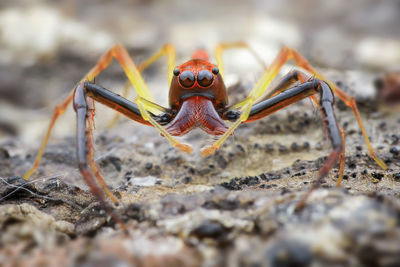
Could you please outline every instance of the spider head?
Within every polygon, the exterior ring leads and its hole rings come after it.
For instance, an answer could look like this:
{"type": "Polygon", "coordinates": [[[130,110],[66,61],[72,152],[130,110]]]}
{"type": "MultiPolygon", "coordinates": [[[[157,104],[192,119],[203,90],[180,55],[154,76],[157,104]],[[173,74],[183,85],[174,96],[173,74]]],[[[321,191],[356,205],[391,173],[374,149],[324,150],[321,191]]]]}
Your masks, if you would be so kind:
{"type": "Polygon", "coordinates": [[[179,109],[183,102],[187,99],[194,96],[202,96],[210,99],[216,108],[221,108],[227,106],[227,98],[226,89],[222,77],[219,73],[217,66],[207,61],[200,59],[193,59],[175,68],[174,71],[169,94],[169,100],[171,108],[179,109]]]}

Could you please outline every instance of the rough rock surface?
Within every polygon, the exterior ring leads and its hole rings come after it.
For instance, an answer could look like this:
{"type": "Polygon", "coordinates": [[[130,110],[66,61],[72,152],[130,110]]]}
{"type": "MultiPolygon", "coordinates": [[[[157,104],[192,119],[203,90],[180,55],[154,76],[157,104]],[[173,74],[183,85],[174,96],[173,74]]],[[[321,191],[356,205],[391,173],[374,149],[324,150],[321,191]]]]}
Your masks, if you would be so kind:
{"type": "MultiPolygon", "coordinates": [[[[25,262],[16,255],[24,254],[32,262],[52,264],[53,254],[61,258],[57,261],[67,264],[141,264],[145,266],[168,264],[189,266],[238,264],[244,266],[263,264],[274,266],[295,264],[306,265],[311,262],[337,264],[391,266],[400,261],[400,205],[399,154],[394,151],[398,144],[398,116],[378,111],[363,113],[371,138],[379,156],[389,165],[385,172],[370,158],[352,113],[339,102],[336,109],[339,118],[347,133],[345,176],[341,187],[336,189],[337,168],[333,169],[320,188],[312,194],[305,208],[299,212],[294,211],[295,204],[308,189],[329,150],[329,142],[323,138],[320,119],[309,103],[305,101],[263,120],[243,126],[215,155],[203,159],[197,154],[187,155],[177,151],[151,129],[141,129],[147,133],[130,139],[123,134],[139,126],[123,121],[111,130],[98,130],[96,149],[99,163],[106,179],[122,203],[117,212],[129,226],[131,235],[125,236],[101,208],[85,187],[76,168],[74,156],[74,138],[68,138],[53,144],[46,150],[42,164],[32,181],[26,182],[14,175],[27,168],[31,159],[25,160],[23,153],[14,153],[12,144],[2,144],[2,176],[0,218],[1,239],[0,262],[25,262]]],[[[195,133],[187,139],[196,145],[201,133],[195,133]]]]}

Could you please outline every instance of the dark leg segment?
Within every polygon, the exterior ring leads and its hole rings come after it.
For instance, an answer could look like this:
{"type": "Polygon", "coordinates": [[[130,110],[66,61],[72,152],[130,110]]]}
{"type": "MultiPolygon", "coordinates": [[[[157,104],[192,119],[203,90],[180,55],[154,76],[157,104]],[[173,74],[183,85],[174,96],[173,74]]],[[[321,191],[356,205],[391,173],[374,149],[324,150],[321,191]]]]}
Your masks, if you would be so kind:
{"type": "Polygon", "coordinates": [[[125,115],[133,120],[137,121],[143,124],[150,125],[150,124],[142,118],[139,109],[136,104],[126,99],[121,96],[110,91],[95,84],[88,82],[84,82],[84,85],[87,95],[97,101],[125,115]]]}
{"type": "Polygon", "coordinates": [[[246,122],[254,121],[265,117],[287,106],[317,93],[320,81],[318,80],[314,80],[312,81],[303,83],[299,85],[285,91],[279,94],[254,105],[251,109],[250,114],[246,122]]]}
{"type": "Polygon", "coordinates": [[[332,91],[326,83],[322,82],[321,87],[320,107],[323,114],[324,119],[324,123],[328,129],[329,135],[333,149],[326,159],[323,165],[320,170],[317,178],[314,182],[311,188],[307,193],[298,203],[296,206],[296,210],[301,209],[310,195],[315,189],[319,187],[322,179],[327,175],[334,165],[338,160],[342,153],[343,146],[342,141],[342,135],[333,110],[334,98],[332,91]]]}
{"type": "MultiPolygon", "coordinates": [[[[74,93],[74,106],[77,116],[77,155],[79,164],[79,168],[81,173],[92,192],[98,199],[113,219],[126,231],[126,226],[116,215],[111,207],[107,203],[105,199],[104,192],[117,204],[117,200],[107,188],[105,183],[101,175],[100,170],[94,160],[93,141],[92,130],[93,132],[94,100],[95,100],[123,114],[129,118],[143,124],[150,125],[147,121],[142,118],[139,108],[136,104],[108,90],[90,82],[85,82],[78,85],[74,93]],[[96,182],[96,178],[101,187],[96,182]]],[[[164,109],[166,113],[160,116],[152,117],[162,124],[166,124],[173,119],[173,114],[169,113],[169,109],[164,109]]]]}
{"type": "MultiPolygon", "coordinates": [[[[117,94],[113,93],[113,92],[95,84],[89,82],[85,82],[84,85],[87,96],[117,111],[121,113],[131,119],[140,123],[150,126],[153,126],[150,123],[142,118],[140,111],[136,103],[134,103],[117,94]]],[[[164,125],[169,123],[174,118],[175,114],[171,112],[171,110],[166,108],[162,108],[164,112],[162,115],[156,116],[151,113],[150,114],[159,124],[164,125]]]]}
{"type": "Polygon", "coordinates": [[[283,76],[281,80],[269,90],[268,94],[264,96],[259,100],[262,101],[271,97],[278,94],[279,93],[285,91],[291,87],[295,85],[295,83],[299,82],[302,83],[309,81],[311,81],[313,77],[301,71],[297,70],[293,70],[284,76],[283,76]]]}
{"type": "Polygon", "coordinates": [[[77,156],[79,169],[82,175],[93,194],[94,194],[108,213],[117,223],[121,225],[122,229],[127,233],[127,227],[119,218],[114,212],[112,208],[109,206],[101,189],[97,184],[93,175],[89,167],[87,159],[88,150],[87,129],[86,125],[88,113],[88,106],[86,100],[84,84],[79,84],[74,93],[74,103],[73,105],[77,115],[77,134],[76,138],[77,146],[77,156]]]}
{"type": "Polygon", "coordinates": [[[339,125],[338,124],[333,110],[334,98],[333,94],[328,84],[315,78],[313,81],[306,82],[280,93],[253,106],[250,112],[249,118],[246,122],[257,120],[269,115],[287,106],[319,92],[320,98],[319,104],[324,120],[324,124],[327,129],[332,146],[332,150],[325,161],[319,172],[318,178],[314,182],[313,186],[299,202],[296,207],[296,209],[302,208],[312,191],[319,187],[321,181],[329,172],[342,154],[343,146],[342,133],[339,125]]]}

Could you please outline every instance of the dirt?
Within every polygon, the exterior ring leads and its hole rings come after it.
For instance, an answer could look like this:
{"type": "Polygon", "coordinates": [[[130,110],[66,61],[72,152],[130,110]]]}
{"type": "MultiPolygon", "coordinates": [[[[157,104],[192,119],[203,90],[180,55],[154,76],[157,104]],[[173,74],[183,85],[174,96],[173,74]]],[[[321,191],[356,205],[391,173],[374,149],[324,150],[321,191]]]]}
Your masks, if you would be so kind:
{"type": "MultiPolygon", "coordinates": [[[[0,266],[318,266],[397,266],[400,262],[400,120],[396,104],[389,107],[377,95],[373,82],[380,74],[374,61],[363,61],[355,56],[349,58],[347,42],[341,47],[328,46],[323,53],[315,47],[325,47],[324,31],[304,31],[304,26],[320,21],[319,17],[307,20],[304,14],[273,6],[277,17],[262,17],[258,11],[253,17],[260,22],[247,24],[236,30],[237,36],[245,36],[266,62],[271,62],[266,48],[276,51],[284,41],[296,46],[316,63],[321,72],[355,98],[376,154],[389,166],[387,170],[381,169],[370,156],[353,113],[337,97],[335,105],[336,116],[346,133],[346,151],[344,179],[340,187],[336,187],[339,166],[334,167],[318,189],[309,198],[303,210],[295,211],[296,204],[309,189],[330,150],[329,140],[323,128],[320,112],[309,100],[304,100],[257,122],[242,125],[213,156],[200,157],[199,149],[215,139],[199,131],[193,131],[181,140],[194,146],[195,152],[189,155],[176,150],[155,129],[121,118],[113,128],[106,127],[115,114],[100,105],[96,105],[96,159],[108,185],[120,202],[115,211],[130,229],[126,236],[89,191],[77,168],[75,153],[75,115],[71,107],[60,120],[44,153],[40,167],[28,182],[20,178],[31,166],[55,104],[60,102],[116,36],[127,46],[135,61],[140,62],[162,47],[155,40],[178,42],[178,63],[186,60],[193,51],[194,44],[182,42],[180,32],[187,32],[188,40],[196,34],[190,29],[199,25],[205,18],[196,16],[183,26],[177,18],[170,21],[168,33],[171,39],[165,38],[158,26],[142,20],[147,14],[151,17],[166,6],[156,1],[149,5],[142,4],[130,23],[137,31],[129,39],[125,33],[132,30],[121,16],[117,15],[113,26],[107,25],[95,15],[128,13],[127,3],[119,7],[98,4],[97,9],[76,2],[77,16],[85,21],[74,30],[102,41],[97,46],[90,42],[84,47],[85,36],[68,39],[67,28],[75,20],[53,6],[44,13],[61,25],[52,45],[41,51],[25,49],[23,60],[18,57],[18,49],[12,52],[14,64],[1,62],[0,149],[0,266]],[[250,25],[257,29],[264,25],[272,25],[292,35],[267,34],[260,30],[249,33],[242,29],[250,25]],[[292,29],[289,17],[306,23],[292,29]],[[273,42],[271,46],[263,46],[265,39],[273,42]],[[96,21],[106,28],[95,27],[96,21]]],[[[239,57],[229,51],[226,82],[229,87],[229,99],[232,104],[242,99],[263,71],[248,55],[239,53],[239,57]]],[[[159,103],[167,105],[166,68],[161,62],[145,71],[144,76],[159,103]]],[[[125,79],[118,64],[114,64],[96,79],[96,83],[120,93],[125,79]]],[[[352,41],[362,43],[365,37],[350,34],[356,29],[368,36],[377,30],[343,21],[353,26],[339,32],[340,38],[350,37],[352,41]]],[[[218,26],[224,26],[225,19],[211,14],[218,26]]],[[[231,33],[225,27],[218,37],[229,39],[231,33]]],[[[246,22],[244,14],[233,23],[240,25],[246,22]]],[[[231,11],[231,15],[240,13],[240,5],[231,11]]],[[[392,36],[393,27],[387,27],[387,36],[392,36]]],[[[214,34],[205,45],[210,47],[214,40],[214,34]]],[[[184,14],[182,8],[171,14],[184,14]]],[[[388,14],[381,26],[388,25],[388,14]]],[[[290,64],[282,73],[294,68],[290,64]]],[[[250,7],[242,12],[251,14],[250,7]]],[[[26,28],[38,25],[26,23],[26,28]]],[[[31,12],[25,18],[29,23],[31,12]]],[[[214,24],[205,24],[207,30],[214,24]]],[[[358,17],[366,10],[361,8],[358,17]]]]}
{"type": "MultiPolygon", "coordinates": [[[[227,143],[212,156],[203,159],[198,153],[187,155],[177,151],[154,131],[124,120],[110,130],[99,129],[96,144],[97,160],[108,183],[122,205],[115,210],[130,228],[129,236],[125,236],[119,227],[107,215],[85,186],[76,167],[73,137],[57,141],[48,147],[38,172],[27,182],[16,176],[28,168],[33,158],[20,151],[17,144],[7,143],[2,145],[2,186],[0,191],[2,220],[0,224],[2,231],[0,260],[22,264],[29,258],[29,263],[53,264],[53,254],[62,265],[78,264],[136,264],[147,266],[166,264],[190,266],[207,265],[227,265],[234,263],[241,265],[265,264],[269,265],[322,263],[337,264],[366,264],[391,265],[399,262],[400,162],[397,150],[399,139],[398,130],[400,122],[396,113],[368,112],[362,113],[378,155],[388,164],[388,170],[382,170],[369,156],[352,113],[339,102],[336,107],[338,117],[346,132],[346,159],[344,180],[340,188],[335,187],[338,170],[334,168],[318,190],[310,197],[304,210],[294,213],[294,208],[300,198],[306,193],[329,151],[329,143],[324,137],[319,116],[308,101],[304,101],[266,119],[241,127],[227,143]],[[133,137],[125,134],[139,129],[146,133],[133,137]]],[[[197,131],[186,140],[196,145],[202,134],[197,131]]]]}

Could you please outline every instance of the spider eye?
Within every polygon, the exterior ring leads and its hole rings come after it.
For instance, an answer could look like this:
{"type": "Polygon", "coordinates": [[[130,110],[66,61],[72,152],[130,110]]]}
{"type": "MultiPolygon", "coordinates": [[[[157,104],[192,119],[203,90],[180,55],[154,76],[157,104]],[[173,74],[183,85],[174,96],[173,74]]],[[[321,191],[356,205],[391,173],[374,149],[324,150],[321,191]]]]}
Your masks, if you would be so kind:
{"type": "Polygon", "coordinates": [[[179,79],[181,85],[188,88],[193,86],[195,81],[195,77],[193,73],[190,71],[185,71],[180,74],[179,79]]]}
{"type": "Polygon", "coordinates": [[[217,75],[219,72],[219,68],[215,67],[213,67],[212,70],[213,74],[217,75]]]}
{"type": "Polygon", "coordinates": [[[180,70],[176,68],[175,68],[173,72],[174,75],[177,76],[180,74],[180,70]]]}
{"type": "Polygon", "coordinates": [[[195,78],[193,72],[187,70],[183,72],[179,76],[179,80],[180,84],[184,87],[188,87],[188,88],[193,86],[195,78]]]}
{"type": "Polygon", "coordinates": [[[200,86],[205,87],[209,86],[213,81],[213,76],[211,72],[207,70],[203,70],[201,71],[200,71],[197,77],[198,82],[200,86]]]}

